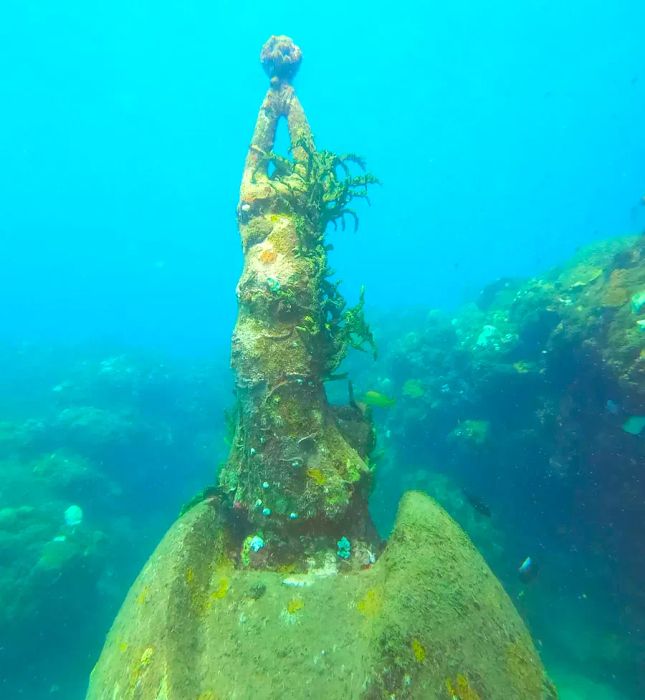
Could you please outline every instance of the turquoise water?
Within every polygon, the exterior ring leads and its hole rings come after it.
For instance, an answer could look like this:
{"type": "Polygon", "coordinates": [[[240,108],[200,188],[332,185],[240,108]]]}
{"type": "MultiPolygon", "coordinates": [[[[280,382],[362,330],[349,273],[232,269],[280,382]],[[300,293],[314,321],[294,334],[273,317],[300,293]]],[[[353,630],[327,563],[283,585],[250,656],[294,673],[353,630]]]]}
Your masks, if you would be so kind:
{"type": "MultiPolygon", "coordinates": [[[[645,229],[645,45],[642,40],[645,6],[636,2],[504,2],[310,4],[229,2],[46,2],[6,0],[0,9],[0,243],[0,293],[4,301],[0,340],[0,696],[80,699],[110,623],[137,571],[185,502],[215,477],[226,451],[224,411],[233,403],[228,353],[242,259],[235,217],[241,170],[267,80],[259,64],[259,49],[271,33],[289,33],[303,49],[304,61],[295,83],[320,147],[361,153],[382,182],[360,213],[360,231],[334,234],[332,262],[351,301],[363,284],[381,353],[376,364],[357,354],[348,365],[359,391],[378,390],[397,397],[394,409],[375,412],[382,455],[372,507],[385,535],[400,491],[419,486],[433,493],[470,534],[520,610],[564,699],[632,700],[645,696],[645,580],[641,539],[645,502],[642,436],[628,440],[620,425],[630,415],[645,415],[642,395],[592,372],[578,373],[566,352],[544,368],[548,382],[523,385],[510,397],[486,388],[504,385],[499,365],[528,361],[528,351],[501,362],[468,354],[449,337],[453,317],[474,330],[492,321],[460,309],[497,278],[541,277],[589,243],[645,229]],[[489,423],[492,438],[474,450],[454,430],[466,420],[489,423]],[[539,574],[527,585],[516,570],[529,554],[539,561],[539,574]],[[425,386],[424,411],[403,388],[408,379],[425,386]],[[64,522],[69,505],[82,506],[82,524],[64,522]],[[472,498],[484,503],[490,517],[474,508],[472,498]],[[602,434],[596,453],[583,450],[602,434]],[[558,419],[567,430],[551,430],[558,419]]],[[[536,357],[553,347],[541,319],[533,338],[536,357]]],[[[589,305],[589,317],[602,318],[609,306],[589,305]]]]}

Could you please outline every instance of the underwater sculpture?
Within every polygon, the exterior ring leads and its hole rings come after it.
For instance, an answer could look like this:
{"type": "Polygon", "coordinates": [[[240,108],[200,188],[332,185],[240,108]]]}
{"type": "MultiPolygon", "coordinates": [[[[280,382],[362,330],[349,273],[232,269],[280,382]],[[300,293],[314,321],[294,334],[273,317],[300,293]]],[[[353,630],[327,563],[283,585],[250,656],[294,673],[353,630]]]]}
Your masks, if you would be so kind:
{"type": "Polygon", "coordinates": [[[372,445],[372,428],[357,406],[333,407],[327,402],[323,382],[331,377],[350,347],[374,342],[362,314],[362,303],[348,310],[336,284],[331,283],[324,234],[329,222],[345,224],[345,217],[357,218],[348,205],[353,197],[365,197],[374,177],[368,174],[350,175],[351,163],[363,164],[356,156],[339,156],[317,151],[305,114],[290,82],[300,62],[300,50],[291,42],[277,38],[266,43],[261,55],[265,69],[271,77],[271,86],[262,105],[244,169],[237,217],[244,251],[244,269],[237,288],[239,312],[232,343],[232,365],[236,375],[237,423],[230,457],[221,474],[221,483],[226,493],[234,493],[234,508],[244,511],[250,521],[287,535],[308,532],[312,524],[319,531],[355,513],[365,507],[369,471],[367,457],[372,445]],[[271,153],[279,119],[286,118],[292,145],[293,161],[271,153]]]}
{"type": "Polygon", "coordinates": [[[430,497],[412,491],[403,497],[394,530],[384,549],[379,542],[367,512],[372,427],[358,405],[330,406],[322,383],[331,377],[348,347],[372,343],[361,304],[349,310],[327,276],[324,234],[327,223],[356,219],[348,205],[353,196],[365,196],[371,175],[351,175],[349,164],[354,159],[317,151],[291,82],[300,60],[300,51],[288,37],[271,37],[261,55],[272,82],[260,111],[243,178],[238,218],[246,261],[238,288],[239,314],[233,338],[232,359],[239,402],[231,454],[220,475],[220,487],[209,492],[173,525],[133,585],[113,625],[90,681],[89,700],[214,700],[218,698],[440,698],[464,700],[536,700],[556,697],[525,627],[505,592],[459,526],[430,497]],[[279,118],[287,118],[294,160],[279,157],[271,152],[279,118]]]}

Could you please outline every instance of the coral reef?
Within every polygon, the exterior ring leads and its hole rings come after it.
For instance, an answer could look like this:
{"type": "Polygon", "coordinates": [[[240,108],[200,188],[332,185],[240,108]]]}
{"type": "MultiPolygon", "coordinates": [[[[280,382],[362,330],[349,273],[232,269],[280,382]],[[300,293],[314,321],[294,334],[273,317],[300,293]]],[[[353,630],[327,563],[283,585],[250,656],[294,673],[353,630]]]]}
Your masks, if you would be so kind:
{"type": "MultiPolygon", "coordinates": [[[[383,363],[391,392],[400,398],[386,418],[394,443],[401,446],[400,459],[406,459],[431,445],[429,461],[460,474],[467,459],[477,458],[482,475],[510,474],[519,454],[523,455],[522,478],[542,480],[544,475],[575,486],[580,500],[593,510],[571,512],[572,518],[584,518],[590,525],[612,522],[628,533],[636,524],[634,518],[642,512],[643,492],[637,466],[643,458],[644,442],[638,439],[637,421],[645,412],[645,337],[637,324],[645,314],[632,300],[645,285],[645,241],[641,236],[596,244],[578,254],[569,264],[535,280],[495,283],[481,294],[479,304],[466,307],[453,316],[430,312],[422,330],[412,330],[391,344],[383,363]],[[411,381],[424,389],[410,392],[411,381]]],[[[359,377],[359,382],[374,386],[372,379],[359,377]]]]}
{"type": "MultiPolygon", "coordinates": [[[[639,235],[598,243],[580,251],[568,264],[531,280],[498,280],[482,291],[477,301],[452,314],[430,311],[425,318],[411,318],[403,330],[400,317],[376,325],[377,338],[389,338],[375,373],[368,368],[353,370],[357,385],[387,390],[397,401],[386,414],[377,416],[391,453],[380,474],[376,497],[380,513],[418,473],[443,472],[491,506],[496,521],[504,523],[505,530],[523,534],[507,547],[530,547],[551,563],[544,576],[562,590],[567,579],[571,588],[597,591],[597,607],[616,610],[597,636],[618,635],[624,637],[620,653],[612,656],[613,674],[627,682],[628,692],[643,694],[630,685],[645,654],[642,626],[645,604],[642,583],[645,573],[638,536],[645,518],[645,490],[642,474],[645,452],[642,427],[645,410],[645,336],[640,323],[645,317],[639,294],[645,287],[645,237],[639,235]],[[400,464],[412,465],[407,475],[401,473],[400,464]],[[595,563],[587,577],[587,558],[595,563]]],[[[529,600],[526,610],[545,641],[570,653],[577,646],[559,636],[558,627],[544,623],[551,615],[529,600]]],[[[462,512],[454,512],[485,552],[496,571],[513,586],[514,572],[480,535],[482,521],[464,521],[462,512]]],[[[600,653],[589,649],[584,662],[574,659],[581,671],[600,667],[600,653]]],[[[517,567],[525,555],[519,550],[517,567]]]]}
{"type": "MultiPolygon", "coordinates": [[[[549,658],[568,660],[563,685],[603,687],[608,683],[624,687],[625,697],[641,697],[638,626],[643,611],[638,523],[643,520],[641,466],[644,434],[636,429],[643,414],[641,373],[643,308],[633,301],[643,287],[642,238],[631,237],[583,249],[572,263],[533,280],[498,280],[487,287],[475,303],[451,315],[439,312],[382,319],[376,326],[381,359],[375,366],[350,366],[357,388],[381,390],[388,406],[374,410],[387,455],[371,454],[379,470],[371,510],[384,534],[403,491],[422,488],[438,500],[469,534],[533,628],[549,658]],[[516,568],[529,552],[541,560],[540,578],[525,589],[517,579],[516,568]],[[492,518],[474,508],[465,492],[477,494],[491,509],[492,518]],[[495,326],[491,346],[476,345],[485,325],[495,326]],[[488,423],[482,444],[468,438],[478,422],[488,423]],[[603,595],[621,602],[614,610],[603,603],[603,595]]],[[[0,428],[0,593],[5,605],[0,613],[2,686],[8,696],[42,696],[57,686],[66,698],[81,695],[85,681],[78,677],[100,648],[102,634],[136,570],[181,503],[211,478],[214,464],[226,451],[215,419],[226,404],[227,367],[182,362],[114,349],[64,349],[58,355],[46,348],[4,346],[0,351],[4,373],[0,428]],[[83,520],[74,533],[66,526],[64,513],[73,503],[83,508],[83,520]]],[[[235,608],[241,613],[274,590],[265,581],[268,558],[264,527],[250,530],[246,554],[239,538],[230,549],[229,568],[215,574],[207,596],[201,595],[200,568],[189,562],[176,573],[193,594],[191,605],[204,616],[218,604],[234,605],[236,589],[230,562],[243,562],[258,580],[241,588],[247,598],[235,608]]],[[[348,530],[332,539],[331,561],[319,557],[311,578],[291,561],[279,566],[285,592],[274,612],[295,633],[316,607],[308,581],[346,573],[336,545],[345,536],[350,543],[356,573],[374,571],[370,556],[348,530]]],[[[382,614],[385,589],[372,580],[351,599],[358,620],[369,626],[382,614]]],[[[400,651],[415,669],[432,661],[433,644],[415,630],[401,639],[400,651]]],[[[163,653],[155,640],[143,642],[126,675],[134,687],[163,653]]],[[[438,698],[448,698],[447,681],[458,692],[460,676],[474,683],[469,665],[456,662],[439,681],[438,698]]],[[[186,504],[186,514],[205,506],[217,491],[210,487],[186,504]]],[[[137,588],[137,608],[154,605],[154,588],[137,588]]],[[[322,468],[308,466],[305,476],[323,489],[327,477],[322,468]]],[[[512,674],[525,657],[509,648],[504,662],[512,674]]],[[[209,688],[200,697],[216,697],[209,688]]]]}
{"type": "Polygon", "coordinates": [[[218,437],[207,417],[218,408],[209,387],[214,378],[213,366],[170,364],[142,354],[114,354],[85,347],[61,349],[60,354],[44,348],[4,346],[0,354],[5,375],[0,433],[0,596],[4,602],[0,611],[0,681],[6,697],[45,697],[53,687],[66,697],[80,697],[85,688],[81,669],[88,665],[88,650],[101,648],[102,629],[122,598],[126,585],[149,553],[149,538],[156,540],[178,509],[177,498],[186,498],[212,471],[218,437]],[[150,488],[152,464],[155,486],[150,488]],[[206,375],[212,378],[206,385],[201,379],[206,375]]]}

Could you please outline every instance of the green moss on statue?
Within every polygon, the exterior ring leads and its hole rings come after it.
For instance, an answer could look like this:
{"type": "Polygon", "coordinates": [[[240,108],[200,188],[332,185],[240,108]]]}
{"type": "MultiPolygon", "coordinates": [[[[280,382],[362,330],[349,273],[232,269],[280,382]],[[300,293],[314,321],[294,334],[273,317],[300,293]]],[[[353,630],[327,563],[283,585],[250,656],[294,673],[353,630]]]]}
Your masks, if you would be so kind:
{"type": "Polygon", "coordinates": [[[250,521],[274,529],[295,528],[290,513],[298,513],[297,531],[306,530],[309,523],[333,525],[355,511],[365,512],[370,470],[365,461],[373,440],[367,419],[356,405],[344,407],[342,425],[338,418],[338,408],[328,405],[323,383],[335,373],[350,348],[374,347],[374,339],[364,317],[364,296],[362,290],[357,306],[348,307],[328,265],[325,231],[329,224],[345,228],[348,219],[358,226],[358,217],[350,205],[354,199],[367,199],[368,187],[376,182],[359,157],[316,150],[307,120],[289,81],[298,67],[291,63],[287,78],[276,68],[268,67],[273,81],[260,110],[243,177],[237,216],[244,250],[244,268],[238,286],[239,313],[232,344],[232,365],[235,372],[238,409],[235,434],[229,457],[219,480],[236,510],[245,512],[250,521]],[[286,118],[292,145],[292,160],[272,152],[277,122],[286,118]],[[321,481],[309,478],[310,469],[325,475],[321,481]],[[361,174],[353,174],[350,167],[359,167],[361,174]]]}

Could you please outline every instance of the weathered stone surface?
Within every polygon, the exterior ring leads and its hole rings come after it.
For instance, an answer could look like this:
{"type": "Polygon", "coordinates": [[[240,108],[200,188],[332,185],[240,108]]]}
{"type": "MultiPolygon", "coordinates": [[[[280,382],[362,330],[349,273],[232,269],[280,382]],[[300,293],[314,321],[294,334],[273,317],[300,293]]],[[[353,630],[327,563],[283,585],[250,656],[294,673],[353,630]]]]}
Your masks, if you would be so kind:
{"type": "Polygon", "coordinates": [[[189,700],[213,698],[440,698],[519,700],[555,698],[529,636],[511,602],[463,531],[432,499],[418,492],[409,492],[402,501],[395,530],[381,558],[371,567],[345,574],[334,552],[329,552],[326,564],[301,573],[241,569],[229,554],[230,537],[214,503],[203,503],[191,510],[173,526],[135,582],[115,622],[91,678],[88,700],[189,700]]]}

